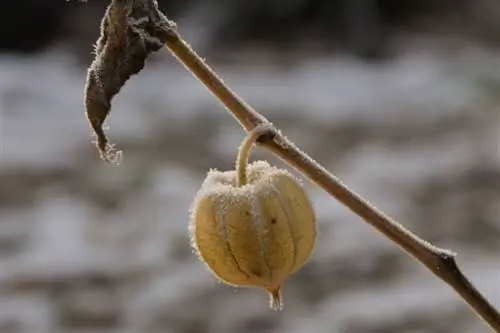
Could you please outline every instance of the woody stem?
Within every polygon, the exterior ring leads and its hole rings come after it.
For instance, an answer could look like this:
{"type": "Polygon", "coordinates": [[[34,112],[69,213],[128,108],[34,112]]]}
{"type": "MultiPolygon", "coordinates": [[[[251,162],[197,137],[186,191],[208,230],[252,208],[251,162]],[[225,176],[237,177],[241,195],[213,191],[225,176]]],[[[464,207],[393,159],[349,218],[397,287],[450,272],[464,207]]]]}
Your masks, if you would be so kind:
{"type": "MultiPolygon", "coordinates": [[[[447,284],[496,332],[500,333],[500,312],[476,288],[459,268],[454,258],[454,252],[437,247],[422,239],[385,214],[348,187],[340,180],[304,152],[299,149],[288,139],[276,130],[274,138],[263,143],[264,147],[299,171],[311,181],[321,187],[333,197],[399,246],[415,259],[425,266],[440,279],[447,284]]],[[[269,121],[262,115],[256,111],[226,85],[223,81],[187,43],[180,36],[173,27],[165,37],[166,45],[173,55],[217,98],[246,131],[250,132],[261,124],[269,121]]],[[[238,178],[238,184],[246,184],[246,168],[248,157],[248,151],[253,143],[257,140],[258,134],[252,140],[248,138],[244,141],[238,161],[238,167],[242,166],[238,178]]]]}

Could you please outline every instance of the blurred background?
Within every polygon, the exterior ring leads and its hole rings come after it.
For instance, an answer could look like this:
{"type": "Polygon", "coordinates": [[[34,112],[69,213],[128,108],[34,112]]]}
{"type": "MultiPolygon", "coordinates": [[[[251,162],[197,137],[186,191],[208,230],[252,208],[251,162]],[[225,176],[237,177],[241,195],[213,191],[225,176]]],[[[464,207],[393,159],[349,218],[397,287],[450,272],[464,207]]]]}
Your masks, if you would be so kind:
{"type": "MultiPolygon", "coordinates": [[[[110,140],[124,151],[124,160],[118,169],[99,160],[83,109],[84,80],[107,1],[19,0],[4,2],[0,15],[0,333],[67,333],[80,332],[113,333],[234,333],[274,332],[411,333],[478,333],[490,331],[450,289],[363,221],[313,185],[305,183],[317,211],[320,232],[312,260],[285,284],[283,313],[270,311],[266,294],[257,290],[238,290],[218,283],[191,252],[187,231],[189,205],[209,168],[232,169],[237,147],[244,133],[213,97],[165,51],[153,54],[143,72],[131,79],[113,102],[113,111],[108,120],[110,140]]],[[[180,33],[244,99],[268,117],[302,148],[368,200],[427,240],[458,252],[458,263],[475,284],[496,306],[500,308],[500,2],[493,0],[252,0],[164,0],[159,5],[178,24],[180,33]]],[[[253,157],[284,165],[258,148],[253,157]]]]}

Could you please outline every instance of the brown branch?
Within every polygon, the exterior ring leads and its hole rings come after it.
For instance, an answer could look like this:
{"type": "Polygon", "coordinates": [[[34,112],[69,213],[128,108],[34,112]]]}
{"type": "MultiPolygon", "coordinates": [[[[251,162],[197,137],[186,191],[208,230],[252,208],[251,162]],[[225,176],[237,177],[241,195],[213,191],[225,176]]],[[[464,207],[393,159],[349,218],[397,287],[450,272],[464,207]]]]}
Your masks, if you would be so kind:
{"type": "MultiPolygon", "coordinates": [[[[110,6],[124,7],[127,11],[118,11],[120,15],[106,15],[110,22],[104,21],[103,32],[110,31],[104,37],[115,38],[105,44],[106,40],[101,38],[103,45],[109,45],[110,52],[105,54],[97,53],[96,62],[91,68],[99,80],[89,81],[88,86],[95,90],[95,94],[87,94],[88,106],[92,107],[98,103],[105,105],[106,109],[102,112],[89,113],[92,126],[97,133],[103,158],[107,158],[107,140],[100,128],[108,113],[112,97],[132,74],[138,72],[143,65],[147,54],[156,51],[158,46],[164,43],[177,58],[226,108],[247,132],[268,120],[248,105],[227,86],[179,35],[173,22],[169,21],[159,10],[155,0],[112,0],[110,6]],[[139,52],[137,69],[125,56],[139,52]],[[126,37],[123,48],[110,47],[116,42],[120,42],[119,35],[124,33],[126,37]],[[112,94],[105,94],[109,84],[117,89],[112,94]],[[125,73],[123,77],[113,80],[121,72],[125,73]],[[127,22],[117,22],[117,17],[127,22]],[[117,65],[121,68],[113,70],[117,65]]],[[[260,145],[279,157],[326,191],[332,196],[403,249],[456,291],[459,296],[496,332],[500,333],[500,314],[472,284],[457,266],[454,258],[455,254],[448,250],[436,247],[421,239],[387,216],[346,186],[338,179],[297,147],[276,129],[276,135],[270,140],[261,140],[260,145]]]]}
{"type": "MultiPolygon", "coordinates": [[[[318,185],[360,217],[398,245],[456,291],[461,298],[496,332],[500,332],[500,314],[474,286],[459,269],[454,258],[455,254],[448,250],[439,248],[420,238],[383,213],[345,185],[341,181],[298,148],[279,131],[273,140],[260,142],[261,146],[269,150],[318,185]]],[[[247,132],[263,122],[268,120],[247,104],[225,84],[221,78],[213,71],[179,35],[173,28],[168,35],[165,42],[171,52],[226,108],[238,121],[247,132]]]]}

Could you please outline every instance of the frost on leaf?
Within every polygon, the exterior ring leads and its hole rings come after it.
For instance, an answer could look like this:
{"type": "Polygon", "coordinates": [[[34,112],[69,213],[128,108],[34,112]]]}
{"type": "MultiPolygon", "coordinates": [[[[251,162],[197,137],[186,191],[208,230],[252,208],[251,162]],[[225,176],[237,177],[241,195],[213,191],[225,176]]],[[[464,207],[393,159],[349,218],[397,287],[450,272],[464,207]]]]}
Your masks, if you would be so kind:
{"type": "Polygon", "coordinates": [[[156,0],[112,0],[106,11],[101,23],[100,34],[95,47],[95,58],[88,70],[84,101],[88,120],[97,137],[97,146],[103,159],[109,161],[113,158],[111,148],[103,129],[103,124],[111,109],[111,100],[121,89],[129,78],[142,70],[149,55],[163,47],[166,40],[173,32],[175,24],[169,20],[159,11],[156,0]]]}

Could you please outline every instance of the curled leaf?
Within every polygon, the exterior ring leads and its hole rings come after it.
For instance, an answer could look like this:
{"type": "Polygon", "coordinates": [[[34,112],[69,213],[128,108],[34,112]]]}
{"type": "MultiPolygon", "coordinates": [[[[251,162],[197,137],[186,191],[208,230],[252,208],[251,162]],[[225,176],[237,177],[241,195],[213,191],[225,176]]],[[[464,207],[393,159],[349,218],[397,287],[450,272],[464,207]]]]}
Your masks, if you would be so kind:
{"type": "Polygon", "coordinates": [[[159,10],[156,0],[112,0],[101,22],[100,35],[95,46],[95,58],[88,70],[84,101],[87,118],[97,138],[97,147],[102,158],[107,161],[114,161],[118,157],[109,143],[103,128],[103,124],[111,109],[111,100],[120,90],[131,76],[137,74],[144,68],[147,57],[153,52],[157,51],[164,46],[166,37],[173,32],[175,24],[167,19],[159,10]]]}

